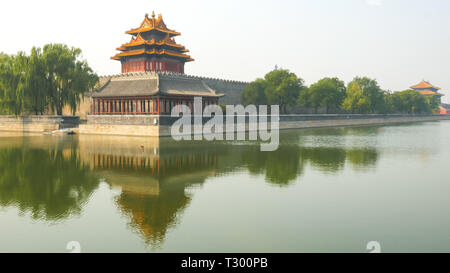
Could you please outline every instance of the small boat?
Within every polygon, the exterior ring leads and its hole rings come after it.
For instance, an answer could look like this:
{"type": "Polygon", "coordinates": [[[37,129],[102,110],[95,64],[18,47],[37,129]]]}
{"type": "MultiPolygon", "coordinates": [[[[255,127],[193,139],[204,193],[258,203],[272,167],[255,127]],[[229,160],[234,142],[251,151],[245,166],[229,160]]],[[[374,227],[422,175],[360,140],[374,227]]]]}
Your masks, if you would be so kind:
{"type": "Polygon", "coordinates": [[[54,135],[72,135],[76,133],[71,129],[69,128],[65,128],[67,129],[62,129],[51,131],[46,132],[43,134],[54,135]]]}

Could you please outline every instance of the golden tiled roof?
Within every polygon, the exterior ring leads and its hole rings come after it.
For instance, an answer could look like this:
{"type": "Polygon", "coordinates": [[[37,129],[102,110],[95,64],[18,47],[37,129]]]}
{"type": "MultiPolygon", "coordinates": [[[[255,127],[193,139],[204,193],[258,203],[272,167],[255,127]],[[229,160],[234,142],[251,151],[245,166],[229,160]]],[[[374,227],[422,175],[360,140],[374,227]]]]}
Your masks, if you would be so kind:
{"type": "Polygon", "coordinates": [[[430,90],[425,90],[423,91],[417,91],[423,95],[434,95],[443,96],[445,95],[437,92],[434,92],[430,90]]]}
{"type": "Polygon", "coordinates": [[[150,45],[159,45],[159,46],[163,45],[167,45],[167,46],[179,48],[183,50],[183,52],[188,52],[190,51],[186,50],[184,46],[177,44],[173,38],[172,38],[168,33],[164,39],[158,42],[153,39],[149,41],[148,41],[143,38],[142,37],[140,33],[135,37],[132,37],[131,41],[127,43],[124,44],[118,48],[116,49],[122,51],[127,50],[127,46],[128,47],[138,46],[143,44],[150,45]]]}
{"type": "Polygon", "coordinates": [[[166,33],[172,36],[176,36],[181,34],[180,33],[173,30],[168,29],[165,24],[160,13],[156,19],[153,11],[152,16],[152,18],[149,18],[147,13],[143,21],[140,26],[140,27],[127,31],[126,34],[131,34],[136,35],[143,32],[146,32],[154,30],[166,33]]]}
{"type": "Polygon", "coordinates": [[[423,89],[432,88],[437,90],[441,90],[439,89],[441,88],[434,86],[428,82],[423,80],[424,81],[422,81],[418,84],[410,87],[410,88],[415,89],[423,89]]]}

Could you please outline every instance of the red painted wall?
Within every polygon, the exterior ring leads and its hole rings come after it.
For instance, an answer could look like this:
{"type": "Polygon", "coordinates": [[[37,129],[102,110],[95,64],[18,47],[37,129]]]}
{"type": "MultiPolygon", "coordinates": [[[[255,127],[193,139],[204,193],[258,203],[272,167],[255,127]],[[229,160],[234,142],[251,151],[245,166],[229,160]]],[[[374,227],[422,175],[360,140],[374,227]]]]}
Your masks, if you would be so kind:
{"type": "Polygon", "coordinates": [[[134,72],[155,71],[164,71],[180,73],[184,73],[184,63],[165,61],[148,61],[142,60],[140,61],[130,61],[124,64],[122,64],[122,73],[134,72]]]}

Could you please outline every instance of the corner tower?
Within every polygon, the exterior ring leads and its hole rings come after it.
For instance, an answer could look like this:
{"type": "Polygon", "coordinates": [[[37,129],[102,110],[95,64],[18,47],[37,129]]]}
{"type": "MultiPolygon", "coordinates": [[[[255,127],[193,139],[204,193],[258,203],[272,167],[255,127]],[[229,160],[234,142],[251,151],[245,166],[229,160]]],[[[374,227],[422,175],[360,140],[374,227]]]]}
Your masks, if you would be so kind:
{"type": "Polygon", "coordinates": [[[423,95],[427,96],[428,95],[435,95],[440,101],[441,99],[441,97],[445,95],[444,94],[437,92],[441,89],[440,88],[433,85],[431,83],[424,80],[420,82],[420,83],[410,87],[412,89],[417,91],[423,95]]]}
{"type": "Polygon", "coordinates": [[[125,33],[132,35],[131,41],[117,48],[121,52],[110,58],[120,61],[122,66],[122,73],[137,72],[154,71],[184,73],[184,65],[186,62],[195,61],[186,53],[190,51],[175,42],[174,37],[180,35],[180,33],[167,28],[160,14],[156,19],[154,11],[150,19],[146,13],[144,20],[139,27],[128,31],[125,33]]]}

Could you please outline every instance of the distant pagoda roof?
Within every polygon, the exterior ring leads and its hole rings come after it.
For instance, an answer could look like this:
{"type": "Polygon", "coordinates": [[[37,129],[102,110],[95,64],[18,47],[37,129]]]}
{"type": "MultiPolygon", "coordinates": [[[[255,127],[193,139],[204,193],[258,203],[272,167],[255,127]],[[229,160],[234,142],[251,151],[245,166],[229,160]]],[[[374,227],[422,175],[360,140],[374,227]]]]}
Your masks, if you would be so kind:
{"type": "Polygon", "coordinates": [[[425,95],[433,95],[442,96],[446,96],[443,94],[439,93],[435,91],[428,90],[424,90],[422,91],[418,91],[420,94],[425,95]]]}
{"type": "Polygon", "coordinates": [[[431,89],[440,90],[440,88],[435,86],[434,86],[428,82],[423,80],[423,82],[422,80],[419,84],[409,87],[412,89],[431,89]]]}
{"type": "Polygon", "coordinates": [[[125,32],[132,35],[131,41],[122,45],[116,49],[122,52],[115,55],[110,59],[117,60],[131,56],[147,55],[158,57],[165,56],[174,58],[184,63],[186,62],[195,61],[190,56],[184,53],[190,52],[184,46],[177,44],[173,37],[181,34],[167,28],[160,14],[156,19],[153,11],[151,19],[146,13],[144,20],[139,27],[125,32]],[[145,34],[149,32],[160,32],[156,35],[150,33],[145,34]]]}
{"type": "Polygon", "coordinates": [[[126,32],[126,34],[138,35],[140,33],[155,31],[166,33],[172,36],[176,36],[180,35],[180,33],[173,30],[168,29],[165,24],[162,18],[162,14],[158,15],[158,18],[155,18],[155,14],[153,11],[152,16],[152,18],[149,18],[147,13],[144,19],[140,26],[140,27],[132,29],[126,32]]]}

